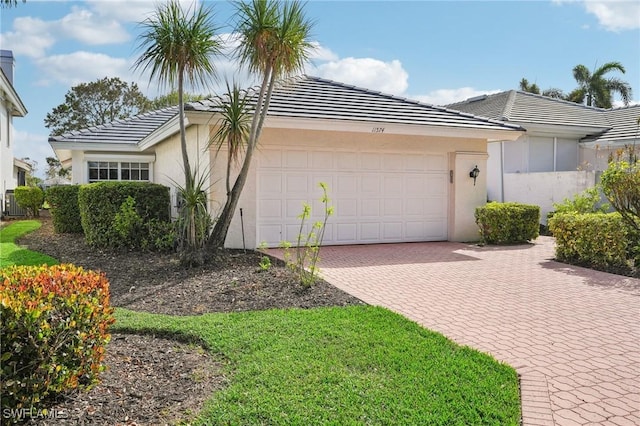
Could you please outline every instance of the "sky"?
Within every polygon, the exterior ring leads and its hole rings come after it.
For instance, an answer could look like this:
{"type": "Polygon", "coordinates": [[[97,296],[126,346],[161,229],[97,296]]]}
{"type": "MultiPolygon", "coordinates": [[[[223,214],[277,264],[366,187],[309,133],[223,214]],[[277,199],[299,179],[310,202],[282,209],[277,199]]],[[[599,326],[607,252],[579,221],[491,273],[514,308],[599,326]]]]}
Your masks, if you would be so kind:
{"type": "MultiPolygon", "coordinates": [[[[324,1],[310,0],[305,5],[306,14],[314,23],[311,40],[316,48],[304,70],[307,74],[432,104],[443,105],[480,95],[518,88],[519,81],[524,77],[544,90],[553,87],[569,92],[576,87],[571,70],[580,63],[591,69],[608,62],[618,61],[627,69],[625,74],[613,73],[632,85],[634,103],[640,103],[640,1],[577,0],[527,1],[324,1]]],[[[46,167],[45,158],[54,154],[47,142],[49,131],[44,125],[45,115],[64,102],[64,95],[75,85],[107,77],[118,77],[127,82],[135,82],[146,96],[152,98],[168,91],[131,67],[140,53],[137,48],[141,29],[139,23],[151,14],[158,3],[146,0],[28,1],[15,7],[0,9],[0,48],[13,51],[15,58],[14,87],[28,110],[27,117],[14,119],[14,157],[37,160],[36,176],[43,177],[46,167]]],[[[220,90],[225,78],[235,79],[247,87],[257,83],[229,58],[216,58],[220,80],[207,88],[189,90],[198,93],[214,93],[220,90]]],[[[205,5],[212,8],[221,39],[232,48],[233,8],[230,2],[204,0],[205,5]]],[[[193,2],[183,1],[187,8],[193,2]]]]}

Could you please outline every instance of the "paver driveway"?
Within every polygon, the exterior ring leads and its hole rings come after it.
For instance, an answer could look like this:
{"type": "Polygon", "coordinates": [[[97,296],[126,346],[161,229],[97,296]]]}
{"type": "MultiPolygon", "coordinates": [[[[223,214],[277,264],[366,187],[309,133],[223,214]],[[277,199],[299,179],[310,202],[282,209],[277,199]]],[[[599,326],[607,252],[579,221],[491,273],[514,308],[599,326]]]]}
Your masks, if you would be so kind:
{"type": "Polygon", "coordinates": [[[521,376],[523,419],[525,425],[566,425],[589,424],[640,425],[640,280],[609,274],[553,262],[553,238],[539,237],[533,245],[502,247],[480,247],[457,243],[420,243],[324,247],[321,251],[321,273],[326,280],[368,303],[387,307],[464,345],[469,345],[513,366],[521,376]]]}

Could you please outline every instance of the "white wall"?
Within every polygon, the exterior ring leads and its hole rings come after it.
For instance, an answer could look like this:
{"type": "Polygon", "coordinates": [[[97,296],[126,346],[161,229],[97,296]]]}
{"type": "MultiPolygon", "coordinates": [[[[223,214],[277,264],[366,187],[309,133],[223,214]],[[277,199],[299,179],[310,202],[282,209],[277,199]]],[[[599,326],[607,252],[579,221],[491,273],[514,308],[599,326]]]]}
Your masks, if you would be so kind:
{"type": "Polygon", "coordinates": [[[541,206],[541,222],[546,223],[546,214],[553,210],[553,204],[561,202],[566,198],[571,198],[575,195],[595,185],[596,173],[589,171],[576,171],[570,172],[524,173],[505,173],[504,178],[504,189],[505,201],[526,203],[541,206]]]}
{"type": "MultiPolygon", "coordinates": [[[[6,103],[0,98],[0,200],[4,200],[4,194],[7,189],[14,189],[16,185],[16,179],[14,178],[13,153],[13,142],[11,139],[12,134],[11,123],[12,118],[8,112],[6,103]]],[[[4,205],[0,205],[0,210],[4,209],[4,205]]]]}
{"type": "Polygon", "coordinates": [[[484,152],[457,152],[451,154],[454,166],[454,179],[453,210],[450,214],[450,228],[449,241],[475,241],[479,240],[479,233],[475,218],[475,209],[486,204],[487,200],[487,182],[486,178],[487,162],[488,155],[484,152]],[[480,173],[475,183],[468,173],[477,165],[480,173]]]}

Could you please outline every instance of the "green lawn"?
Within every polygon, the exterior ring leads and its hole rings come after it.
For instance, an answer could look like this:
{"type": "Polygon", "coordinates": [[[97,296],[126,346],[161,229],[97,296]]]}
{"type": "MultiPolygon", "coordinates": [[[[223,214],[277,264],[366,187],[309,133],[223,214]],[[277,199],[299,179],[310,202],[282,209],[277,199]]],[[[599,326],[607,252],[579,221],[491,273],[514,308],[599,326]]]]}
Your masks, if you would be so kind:
{"type": "Polygon", "coordinates": [[[52,265],[60,263],[57,260],[49,256],[23,248],[15,244],[15,240],[21,236],[38,229],[42,224],[36,220],[20,220],[4,226],[0,230],[0,268],[15,265],[40,265],[45,264],[52,265]]]}
{"type": "MultiPolygon", "coordinates": [[[[224,363],[229,382],[226,388],[214,393],[197,419],[197,424],[206,425],[291,425],[412,424],[445,425],[518,425],[520,418],[519,386],[515,370],[482,353],[455,344],[446,338],[383,308],[367,306],[308,309],[276,310],[183,317],[150,314],[117,308],[113,331],[170,335],[202,343],[209,352],[224,363]]],[[[1,265],[57,263],[55,259],[15,246],[16,237],[39,228],[38,221],[20,221],[0,229],[1,265]]]]}
{"type": "Polygon", "coordinates": [[[360,306],[343,308],[276,310],[226,314],[210,314],[194,317],[173,317],[117,309],[115,329],[128,332],[149,332],[157,334],[176,334],[203,342],[210,351],[225,360],[230,382],[227,388],[214,394],[199,417],[199,424],[211,425],[224,424],[256,425],[261,424],[348,424],[519,425],[520,407],[517,375],[513,369],[477,351],[456,345],[441,335],[425,329],[401,316],[379,307],[360,306]]]}

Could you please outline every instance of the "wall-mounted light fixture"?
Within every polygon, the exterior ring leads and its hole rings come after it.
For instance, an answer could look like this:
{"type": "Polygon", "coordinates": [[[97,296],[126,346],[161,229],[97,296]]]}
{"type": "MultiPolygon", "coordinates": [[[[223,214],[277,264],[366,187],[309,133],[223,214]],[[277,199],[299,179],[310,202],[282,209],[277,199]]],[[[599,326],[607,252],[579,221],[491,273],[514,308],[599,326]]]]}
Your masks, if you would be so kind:
{"type": "Polygon", "coordinates": [[[476,180],[478,176],[481,173],[476,164],[476,166],[470,171],[469,175],[471,179],[472,177],[474,181],[474,187],[476,184],[476,180]]]}

